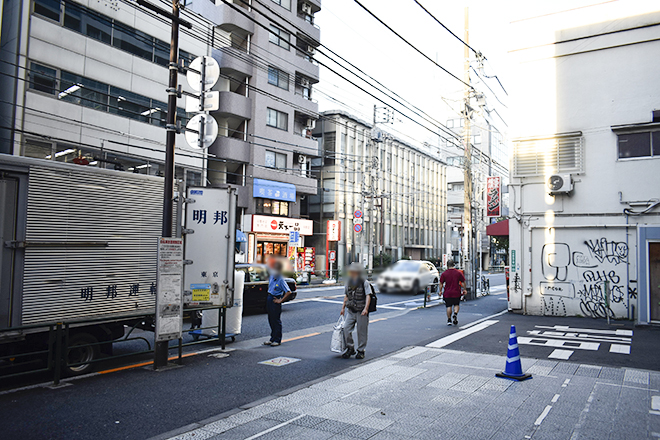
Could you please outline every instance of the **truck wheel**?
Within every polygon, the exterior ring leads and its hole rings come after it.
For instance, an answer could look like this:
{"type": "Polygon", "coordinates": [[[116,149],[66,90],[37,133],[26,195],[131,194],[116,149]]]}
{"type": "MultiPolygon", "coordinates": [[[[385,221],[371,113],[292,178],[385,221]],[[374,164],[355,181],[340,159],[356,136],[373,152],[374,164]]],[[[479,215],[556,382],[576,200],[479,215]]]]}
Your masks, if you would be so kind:
{"type": "Polygon", "coordinates": [[[69,340],[69,347],[66,356],[67,364],[63,367],[67,375],[72,376],[85,374],[91,372],[93,368],[93,363],[85,363],[99,358],[99,345],[86,345],[89,344],[98,344],[97,338],[90,334],[86,333],[75,333],[69,340]],[[80,364],[74,365],[69,366],[69,364],[80,364]]]}

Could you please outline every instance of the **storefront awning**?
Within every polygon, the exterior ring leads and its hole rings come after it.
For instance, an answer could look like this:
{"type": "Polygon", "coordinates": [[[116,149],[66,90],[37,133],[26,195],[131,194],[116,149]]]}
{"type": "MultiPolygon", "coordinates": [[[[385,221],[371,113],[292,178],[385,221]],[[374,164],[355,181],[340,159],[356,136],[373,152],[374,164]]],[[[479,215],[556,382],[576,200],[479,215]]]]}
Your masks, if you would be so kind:
{"type": "Polygon", "coordinates": [[[496,223],[488,225],[486,228],[487,236],[509,236],[509,220],[507,219],[496,223]]]}

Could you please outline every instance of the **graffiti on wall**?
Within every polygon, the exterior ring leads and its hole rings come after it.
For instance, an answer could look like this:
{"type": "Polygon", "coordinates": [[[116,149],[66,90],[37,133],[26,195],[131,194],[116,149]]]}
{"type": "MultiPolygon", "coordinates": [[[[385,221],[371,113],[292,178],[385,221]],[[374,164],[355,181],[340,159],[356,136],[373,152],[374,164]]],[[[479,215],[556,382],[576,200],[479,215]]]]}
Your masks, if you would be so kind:
{"type": "Polygon", "coordinates": [[[539,286],[539,291],[541,295],[543,314],[553,316],[565,316],[570,313],[596,318],[627,316],[628,300],[636,298],[636,281],[627,281],[625,266],[628,262],[629,249],[626,243],[602,237],[583,241],[572,250],[570,243],[548,243],[543,246],[541,253],[541,271],[542,279],[539,286]]]}

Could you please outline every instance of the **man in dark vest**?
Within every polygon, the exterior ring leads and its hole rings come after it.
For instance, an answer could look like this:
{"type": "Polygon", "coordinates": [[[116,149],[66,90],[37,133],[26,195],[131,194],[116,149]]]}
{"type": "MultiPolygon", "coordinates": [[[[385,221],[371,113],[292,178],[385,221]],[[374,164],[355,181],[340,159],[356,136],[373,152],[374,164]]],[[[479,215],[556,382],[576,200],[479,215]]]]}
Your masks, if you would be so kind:
{"type": "Polygon", "coordinates": [[[348,266],[347,270],[348,274],[348,278],[345,288],[345,296],[341,314],[345,316],[344,333],[347,348],[342,357],[347,359],[356,354],[356,359],[364,359],[368,335],[369,313],[369,306],[371,299],[371,284],[365,279],[363,266],[360,263],[356,262],[348,266]],[[358,344],[356,353],[352,333],[357,324],[357,338],[358,344]]]}

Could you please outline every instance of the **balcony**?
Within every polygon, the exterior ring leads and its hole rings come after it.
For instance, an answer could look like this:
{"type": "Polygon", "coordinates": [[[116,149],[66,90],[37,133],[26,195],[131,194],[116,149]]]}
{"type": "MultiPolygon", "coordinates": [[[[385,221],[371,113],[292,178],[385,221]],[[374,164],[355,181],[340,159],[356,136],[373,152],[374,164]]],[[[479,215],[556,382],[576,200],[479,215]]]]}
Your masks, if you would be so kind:
{"type": "Polygon", "coordinates": [[[243,50],[231,47],[224,47],[220,49],[212,49],[212,57],[218,62],[222,71],[229,74],[234,73],[245,75],[250,77],[253,76],[253,61],[252,56],[243,50]]]}
{"type": "Polygon", "coordinates": [[[230,91],[220,91],[220,103],[219,110],[213,112],[213,116],[220,117],[234,116],[243,119],[251,119],[252,111],[252,99],[230,91]]]}
{"type": "Polygon", "coordinates": [[[250,163],[250,147],[248,143],[240,139],[223,136],[218,136],[208,150],[209,154],[215,155],[215,156],[226,160],[246,163],[250,163]]]}
{"type": "MultiPolygon", "coordinates": [[[[240,31],[245,32],[250,34],[254,34],[254,22],[230,6],[218,1],[218,6],[219,16],[216,22],[219,28],[228,32],[240,31]]],[[[253,13],[248,11],[239,0],[234,5],[241,11],[254,18],[253,13]]]]}

